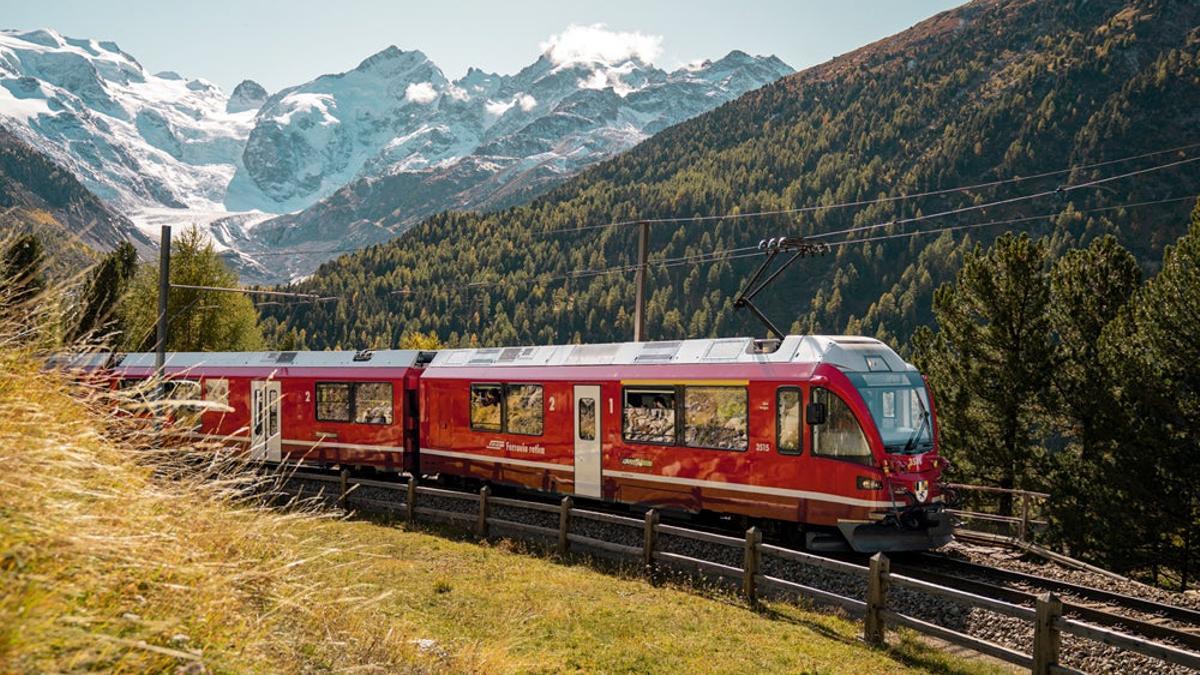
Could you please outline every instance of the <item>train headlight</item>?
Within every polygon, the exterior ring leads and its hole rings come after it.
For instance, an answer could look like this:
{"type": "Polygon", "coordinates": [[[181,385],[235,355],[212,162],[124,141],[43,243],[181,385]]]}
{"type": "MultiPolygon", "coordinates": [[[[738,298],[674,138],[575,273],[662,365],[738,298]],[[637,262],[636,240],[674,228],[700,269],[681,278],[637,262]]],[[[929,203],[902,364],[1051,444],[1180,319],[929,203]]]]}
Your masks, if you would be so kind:
{"type": "Polygon", "coordinates": [[[859,490],[879,490],[883,488],[883,484],[881,480],[865,476],[858,476],[856,480],[856,485],[859,490]]]}

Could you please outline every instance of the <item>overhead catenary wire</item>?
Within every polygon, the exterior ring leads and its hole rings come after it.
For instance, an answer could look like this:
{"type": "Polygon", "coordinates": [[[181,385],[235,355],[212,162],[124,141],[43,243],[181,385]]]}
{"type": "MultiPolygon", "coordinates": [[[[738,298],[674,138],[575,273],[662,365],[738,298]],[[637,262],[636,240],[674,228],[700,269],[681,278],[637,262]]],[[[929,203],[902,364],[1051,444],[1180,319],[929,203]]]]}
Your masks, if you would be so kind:
{"type": "Polygon", "coordinates": [[[730,220],[796,214],[844,208],[861,207],[987,188],[1057,176],[1165,154],[1175,153],[1200,148],[1200,143],[1191,143],[1185,145],[1109,160],[1072,166],[1025,176],[1019,176],[960,186],[829,204],[813,205],[783,209],[690,216],[680,216],[632,219],[566,228],[549,229],[534,234],[542,236],[635,225],[641,223],[660,224],[730,220]]]}
{"type": "MultiPolygon", "coordinates": [[[[1058,217],[1068,212],[1061,210],[1042,214],[939,227],[861,238],[849,238],[827,244],[832,248],[837,248],[886,240],[923,236],[953,231],[977,229],[1037,221],[1058,217]]],[[[465,290],[483,287],[502,286],[525,286],[531,284],[548,284],[564,281],[572,281],[635,271],[639,267],[634,262],[604,268],[576,270],[562,274],[535,276],[523,279],[499,279],[477,280],[458,284],[465,290]]],[[[729,261],[760,256],[762,252],[759,245],[717,250],[649,261],[647,265],[659,268],[671,268],[729,261]]],[[[1121,204],[1074,211],[1069,213],[1084,215],[1126,209],[1139,208],[1200,199],[1200,195],[1190,194],[1183,196],[1121,204]]],[[[409,286],[399,291],[393,291],[393,295],[416,295],[418,291],[409,286]]],[[[441,284],[432,288],[445,288],[452,284],[441,284]]]]}

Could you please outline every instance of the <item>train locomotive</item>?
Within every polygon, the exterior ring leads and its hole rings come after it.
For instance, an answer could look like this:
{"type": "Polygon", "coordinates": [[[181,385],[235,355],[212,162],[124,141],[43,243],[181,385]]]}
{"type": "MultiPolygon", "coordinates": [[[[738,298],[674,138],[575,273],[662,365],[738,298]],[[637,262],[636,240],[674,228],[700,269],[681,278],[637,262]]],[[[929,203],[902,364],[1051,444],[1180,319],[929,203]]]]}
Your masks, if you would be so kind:
{"type": "MultiPolygon", "coordinates": [[[[952,522],[945,508],[934,401],[923,377],[883,342],[857,336],[789,336],[771,341],[743,338],[416,351],[212,353],[168,353],[164,373],[172,399],[203,401],[203,405],[175,416],[175,432],[241,444],[258,460],[398,472],[472,485],[488,483],[625,505],[757,522],[814,550],[895,551],[932,549],[951,541],[952,522]]],[[[116,387],[133,385],[155,375],[153,353],[115,354],[74,366],[104,372],[116,387]]]]}

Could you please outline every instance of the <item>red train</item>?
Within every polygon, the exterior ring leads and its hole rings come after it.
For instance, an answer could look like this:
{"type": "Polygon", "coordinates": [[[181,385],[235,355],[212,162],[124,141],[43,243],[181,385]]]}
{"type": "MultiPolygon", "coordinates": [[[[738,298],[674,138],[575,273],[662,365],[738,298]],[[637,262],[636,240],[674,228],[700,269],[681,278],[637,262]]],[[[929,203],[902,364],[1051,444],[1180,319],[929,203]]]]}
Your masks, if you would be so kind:
{"type": "MultiPolygon", "coordinates": [[[[951,527],[938,481],[941,471],[933,402],[921,375],[882,342],[862,337],[791,336],[768,346],[750,338],[448,350],[436,352],[402,351],[226,353],[172,353],[167,358],[167,376],[175,399],[204,399],[205,407],[180,416],[192,425],[186,433],[244,444],[256,458],[403,471],[469,482],[487,482],[627,504],[743,517],[763,521],[786,533],[803,533],[810,548],[850,548],[862,552],[929,549],[950,541],[951,527]]],[[[123,386],[152,376],[155,356],[142,353],[113,356],[101,367],[123,386]]]]}

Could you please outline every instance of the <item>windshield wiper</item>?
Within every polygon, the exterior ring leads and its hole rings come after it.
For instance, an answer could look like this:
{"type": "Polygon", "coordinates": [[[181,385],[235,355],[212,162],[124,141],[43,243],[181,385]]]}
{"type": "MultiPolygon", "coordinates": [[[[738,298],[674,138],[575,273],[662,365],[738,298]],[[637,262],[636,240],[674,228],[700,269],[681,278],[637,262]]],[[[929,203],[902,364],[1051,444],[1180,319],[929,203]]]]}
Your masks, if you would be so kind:
{"type": "Polygon", "coordinates": [[[902,453],[907,454],[912,451],[914,445],[924,431],[929,422],[930,414],[924,405],[923,400],[914,392],[918,402],[921,407],[921,411],[920,415],[921,419],[920,423],[906,442],[902,453]]]}

